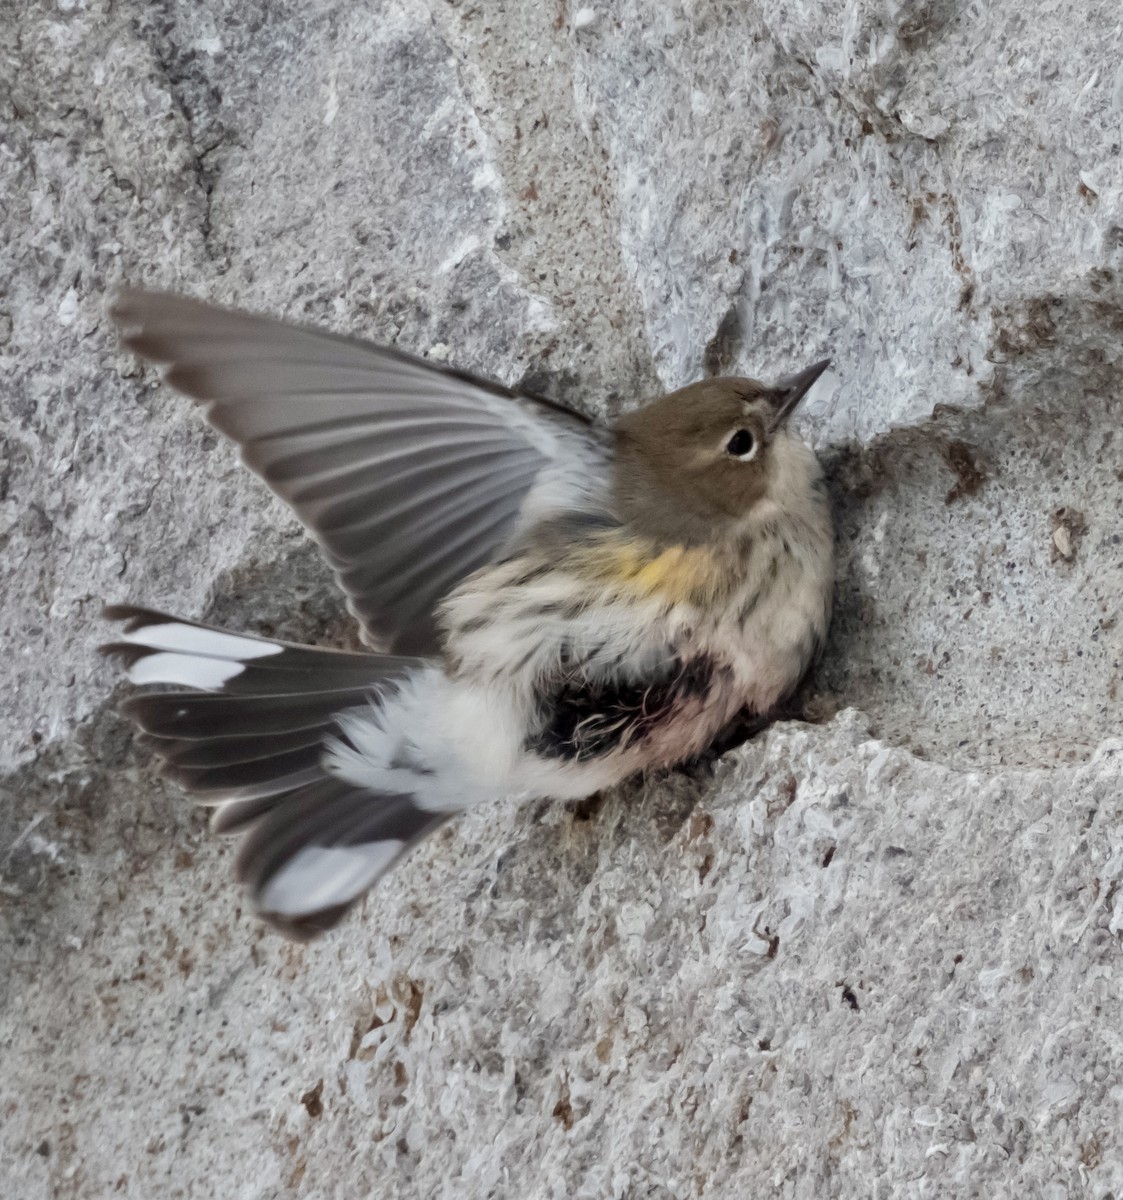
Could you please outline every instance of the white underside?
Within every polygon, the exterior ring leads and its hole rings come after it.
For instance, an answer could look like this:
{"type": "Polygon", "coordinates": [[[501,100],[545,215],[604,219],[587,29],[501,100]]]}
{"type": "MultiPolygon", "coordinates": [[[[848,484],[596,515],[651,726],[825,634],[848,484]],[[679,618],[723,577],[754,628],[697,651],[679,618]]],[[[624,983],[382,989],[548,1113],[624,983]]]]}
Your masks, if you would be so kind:
{"type": "Polygon", "coordinates": [[[828,509],[814,498],[812,483],[819,469],[809,450],[790,439],[775,444],[772,491],[753,511],[735,589],[718,610],[702,612],[688,604],[668,605],[663,597],[640,599],[607,589],[590,593],[590,584],[561,569],[527,573],[522,557],[481,570],[458,587],[445,603],[442,617],[457,672],[451,678],[436,666],[416,673],[377,706],[346,713],[342,723],[345,739],[329,747],[326,768],[349,782],[378,791],[409,794],[427,811],[456,811],[497,795],[580,798],[620,781],[645,766],[670,764],[703,750],[741,708],[767,712],[795,686],[807,665],[815,639],[825,635],[833,577],[833,542],[828,509]],[[533,752],[527,746],[538,728],[539,710],[560,672],[578,661],[583,677],[619,682],[620,661],[631,665],[631,681],[655,676],[669,655],[683,659],[704,656],[721,666],[708,693],[676,703],[672,717],[648,732],[642,745],[628,744],[585,763],[533,752]]]}
{"type": "MultiPolygon", "coordinates": [[[[350,711],[340,720],[346,739],[328,748],[327,769],[352,783],[378,791],[411,794],[426,811],[457,811],[497,795],[577,799],[616,783],[648,765],[670,764],[703,750],[742,707],[765,712],[795,686],[806,665],[809,627],[825,625],[823,588],[802,586],[802,569],[793,567],[790,580],[782,573],[745,625],[733,616],[708,621],[686,606],[667,613],[658,602],[590,609],[580,622],[566,621],[563,632],[568,645],[587,652],[586,669],[595,672],[599,661],[607,670],[618,654],[635,664],[664,661],[667,645],[687,646],[728,666],[729,671],[705,698],[684,705],[674,720],[645,742],[582,764],[532,753],[526,749],[537,711],[536,690],[542,677],[555,670],[562,631],[537,615],[520,620],[516,611],[464,639],[459,648],[489,671],[464,671],[454,679],[435,666],[414,675],[380,705],[350,711]]],[[[538,590],[537,603],[547,602],[563,584],[548,578],[538,590]]]]}

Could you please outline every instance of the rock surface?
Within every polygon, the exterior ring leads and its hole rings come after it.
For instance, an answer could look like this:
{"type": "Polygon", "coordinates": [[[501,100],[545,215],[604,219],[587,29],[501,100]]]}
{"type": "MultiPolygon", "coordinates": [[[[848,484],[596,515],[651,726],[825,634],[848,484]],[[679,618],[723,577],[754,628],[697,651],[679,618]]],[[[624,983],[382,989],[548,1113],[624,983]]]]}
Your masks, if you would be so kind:
{"type": "Polygon", "coordinates": [[[1120,429],[1123,316],[1123,33],[1116,5],[931,0],[553,5],[389,0],[367,8],[259,0],[72,0],[6,8],[0,6],[0,626],[8,653],[0,746],[0,1144],[8,1194],[21,1197],[791,1197],[1123,1194],[1123,434],[1120,429]],[[823,724],[787,723],[710,765],[637,782],[590,806],[476,810],[422,850],[337,934],[302,950],[261,932],[228,881],[230,852],[155,774],[114,712],[113,677],[94,655],[103,600],[129,598],[240,627],[342,645],[352,636],[327,572],[299,530],[189,409],[117,350],[102,312],[108,291],[130,280],[374,336],[610,414],[710,370],[775,375],[829,353],[835,364],[806,407],[805,430],[829,463],[839,510],[841,564],[834,636],[814,687],[823,724]]]}

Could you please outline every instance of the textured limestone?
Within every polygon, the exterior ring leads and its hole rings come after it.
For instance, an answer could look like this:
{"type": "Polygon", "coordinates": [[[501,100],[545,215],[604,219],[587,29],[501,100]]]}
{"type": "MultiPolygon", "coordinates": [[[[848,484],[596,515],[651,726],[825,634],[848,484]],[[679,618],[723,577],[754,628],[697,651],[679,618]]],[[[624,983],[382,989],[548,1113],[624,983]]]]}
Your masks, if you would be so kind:
{"type": "Polygon", "coordinates": [[[12,1196],[682,1196],[1119,1195],[1123,1189],[1123,744],[1119,740],[1123,685],[1123,464],[1119,428],[1123,244],[1123,33],[1115,4],[919,2],[517,4],[390,0],[373,5],[66,0],[34,7],[0,3],[0,623],[8,653],[0,731],[0,1151],[12,1196]],[[112,679],[94,654],[101,602],[127,597],[240,626],[342,645],[353,637],[327,573],[298,529],[189,410],[116,350],[101,312],[108,290],[129,279],[372,335],[609,413],[711,369],[773,374],[830,353],[835,364],[808,404],[804,428],[827,459],[840,513],[840,578],[833,640],[813,686],[824,725],[786,724],[715,763],[646,780],[578,808],[488,806],[441,833],[336,936],[301,950],[261,933],[228,882],[230,853],[155,775],[112,710],[112,679]]]}

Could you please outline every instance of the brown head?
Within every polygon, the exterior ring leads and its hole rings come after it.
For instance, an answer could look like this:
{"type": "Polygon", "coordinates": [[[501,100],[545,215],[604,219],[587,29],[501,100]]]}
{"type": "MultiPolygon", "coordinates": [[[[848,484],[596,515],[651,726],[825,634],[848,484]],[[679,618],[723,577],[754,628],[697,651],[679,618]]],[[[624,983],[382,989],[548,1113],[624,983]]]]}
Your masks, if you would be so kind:
{"type": "Polygon", "coordinates": [[[693,543],[743,528],[748,517],[768,500],[798,502],[799,495],[777,495],[778,483],[787,490],[809,488],[815,459],[785,427],[789,416],[829,363],[825,360],[771,387],[747,378],[717,378],[690,385],[620,419],[616,426],[616,500],[620,516],[644,533],[661,540],[693,543]]]}

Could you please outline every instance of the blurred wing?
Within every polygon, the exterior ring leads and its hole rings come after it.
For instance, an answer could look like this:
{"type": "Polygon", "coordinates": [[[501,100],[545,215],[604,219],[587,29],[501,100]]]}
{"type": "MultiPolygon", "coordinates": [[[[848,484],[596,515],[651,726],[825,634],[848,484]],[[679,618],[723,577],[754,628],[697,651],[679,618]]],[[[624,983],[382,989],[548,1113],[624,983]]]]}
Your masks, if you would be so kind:
{"type": "Polygon", "coordinates": [[[520,513],[531,490],[555,504],[580,507],[599,495],[608,462],[606,436],[568,410],[396,350],[166,294],[129,290],[120,293],[109,310],[127,346],[161,368],[166,383],[204,405],[208,421],[239,444],[243,461],[286,501],[323,549],[370,641],[385,641],[426,623],[436,605],[461,579],[490,560],[520,527],[520,513]]]}

